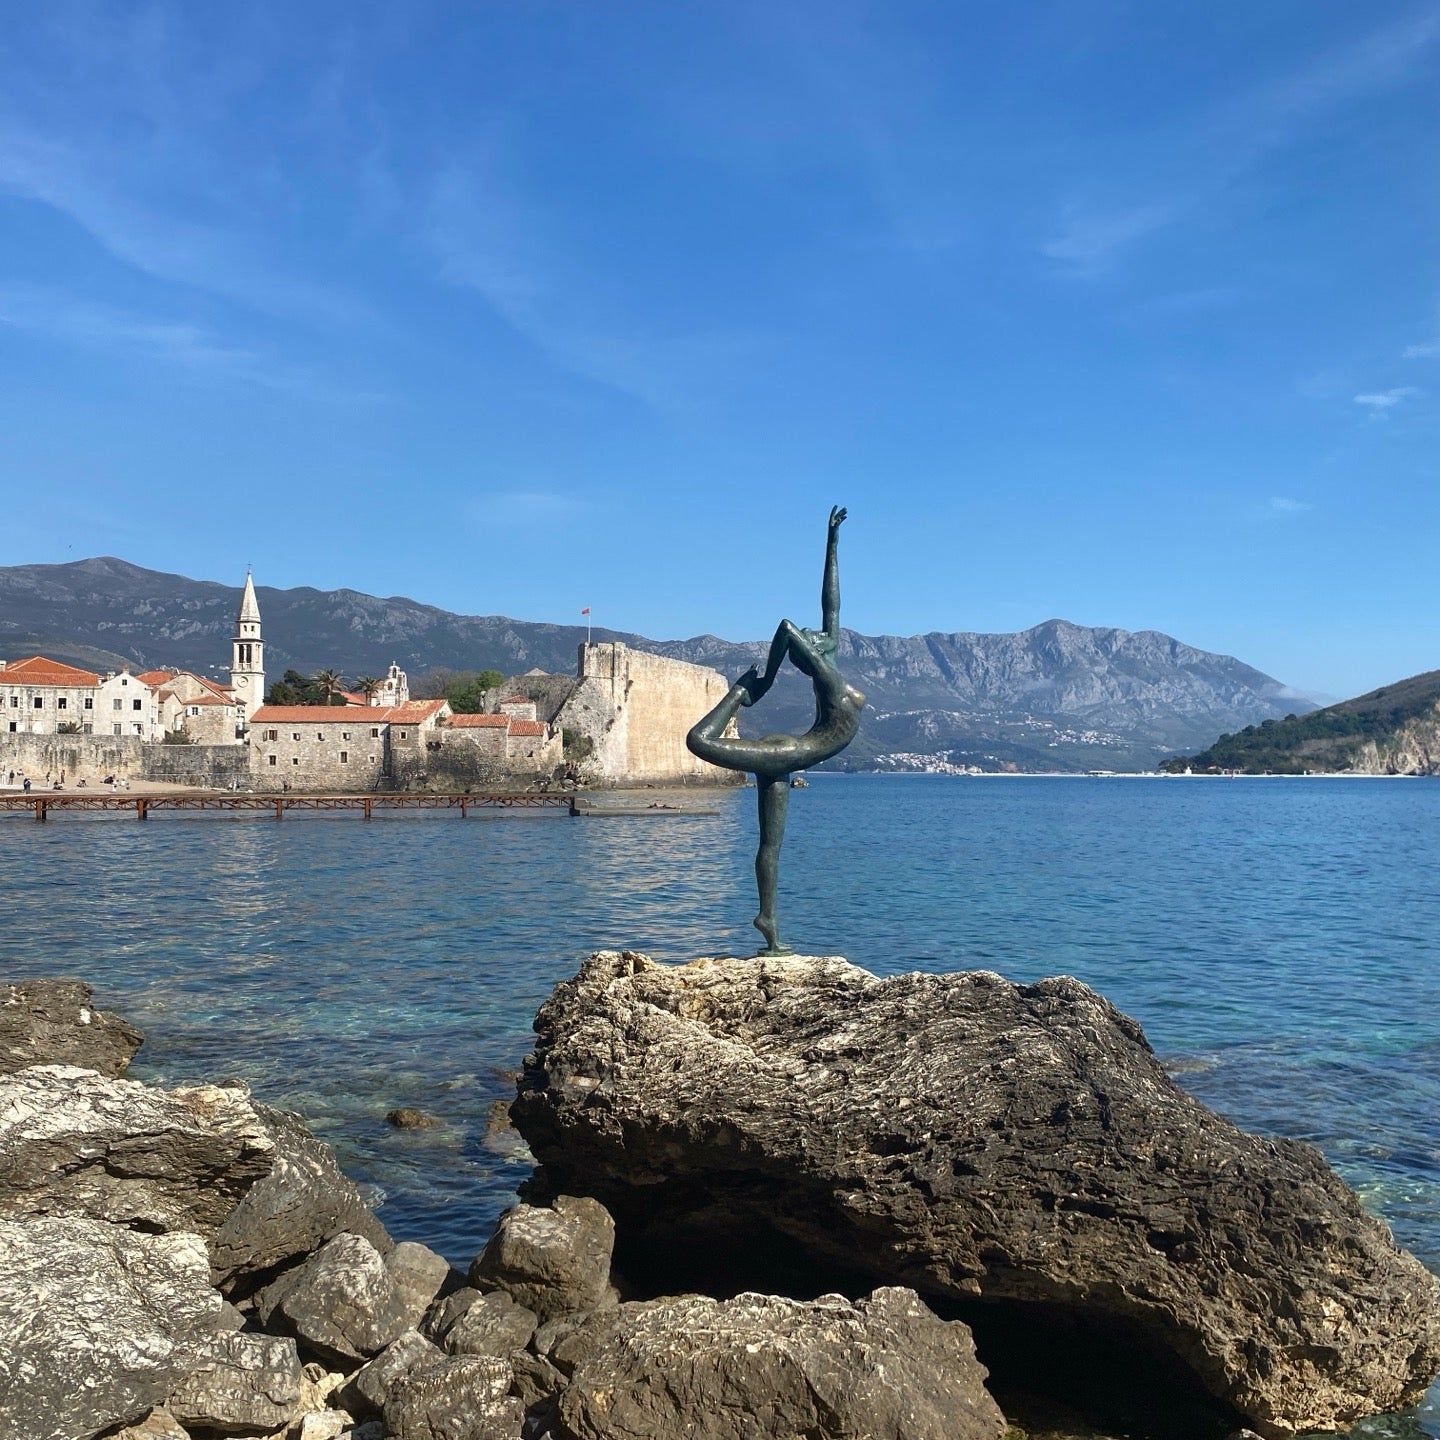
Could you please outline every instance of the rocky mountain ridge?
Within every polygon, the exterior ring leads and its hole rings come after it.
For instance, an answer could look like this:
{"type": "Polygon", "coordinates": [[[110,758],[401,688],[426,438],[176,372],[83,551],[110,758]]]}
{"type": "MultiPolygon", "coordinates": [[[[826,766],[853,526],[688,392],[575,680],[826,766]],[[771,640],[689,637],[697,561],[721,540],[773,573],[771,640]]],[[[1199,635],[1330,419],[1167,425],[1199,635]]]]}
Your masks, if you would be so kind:
{"type": "Polygon", "coordinates": [[[1252,725],[1235,734],[1225,734],[1199,754],[1174,758],[1165,768],[1181,772],[1231,771],[1256,774],[1344,773],[1382,775],[1440,775],[1440,672],[1431,670],[1306,715],[1252,725]]]}
{"type": "MultiPolygon", "coordinates": [[[[1011,634],[940,632],[907,637],[844,631],[840,664],[870,699],[865,728],[842,762],[854,768],[909,769],[973,765],[983,769],[1064,770],[1149,768],[1167,756],[1206,744],[1219,732],[1314,708],[1279,682],[1236,659],[1196,649],[1160,632],[1085,627],[1057,619],[1011,634]]],[[[108,556],[66,564],[0,567],[0,657],[38,652],[97,668],[174,664],[206,672],[227,665],[238,587],[148,570],[108,556]]],[[[270,675],[334,666],[348,674],[380,673],[395,659],[415,678],[431,668],[572,671],[585,627],[521,621],[503,616],[461,616],[403,597],[381,598],[353,590],[276,589],[259,587],[270,675]]],[[[597,627],[596,640],[614,640],[736,674],[762,658],[767,641],[731,642],[712,635],[668,641],[597,627]]],[[[808,725],[812,701],[803,677],[785,672],[754,720],[765,729],[808,725]]]]}

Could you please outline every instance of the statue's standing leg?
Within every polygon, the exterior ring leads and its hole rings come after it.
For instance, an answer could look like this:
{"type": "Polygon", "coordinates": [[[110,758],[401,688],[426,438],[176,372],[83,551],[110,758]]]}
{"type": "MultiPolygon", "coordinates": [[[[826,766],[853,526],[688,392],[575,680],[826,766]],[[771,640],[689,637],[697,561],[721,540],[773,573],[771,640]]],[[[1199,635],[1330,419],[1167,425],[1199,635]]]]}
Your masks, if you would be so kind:
{"type": "Polygon", "coordinates": [[[776,903],[780,852],[790,796],[790,773],[757,774],[759,841],[755,864],[760,910],[753,923],[767,941],[767,948],[761,954],[776,955],[793,953],[779,941],[776,903]]]}

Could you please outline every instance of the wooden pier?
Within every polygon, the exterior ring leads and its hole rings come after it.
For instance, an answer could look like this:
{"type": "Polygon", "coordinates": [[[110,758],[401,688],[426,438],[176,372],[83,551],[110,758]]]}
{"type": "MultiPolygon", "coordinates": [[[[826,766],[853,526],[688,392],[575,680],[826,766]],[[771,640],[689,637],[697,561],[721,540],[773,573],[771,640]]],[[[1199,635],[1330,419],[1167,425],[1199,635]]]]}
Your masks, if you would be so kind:
{"type": "Polygon", "coordinates": [[[36,821],[45,822],[52,812],[131,811],[142,821],[158,812],[259,813],[282,821],[288,812],[358,812],[368,821],[378,812],[432,810],[452,810],[463,819],[473,810],[563,809],[573,816],[576,812],[574,795],[563,792],[432,794],[421,793],[333,794],[287,793],[277,794],[205,793],[184,792],[137,794],[110,792],[88,794],[65,792],[0,794],[0,813],[31,813],[36,821]]]}

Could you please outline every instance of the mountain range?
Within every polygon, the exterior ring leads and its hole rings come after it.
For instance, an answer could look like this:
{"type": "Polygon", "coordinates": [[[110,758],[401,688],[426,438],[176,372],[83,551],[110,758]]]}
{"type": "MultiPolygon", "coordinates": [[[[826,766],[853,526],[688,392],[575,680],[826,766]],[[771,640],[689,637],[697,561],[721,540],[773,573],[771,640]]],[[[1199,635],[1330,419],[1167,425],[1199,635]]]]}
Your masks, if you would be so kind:
{"type": "MultiPolygon", "coordinates": [[[[839,664],[870,701],[861,736],[842,759],[851,768],[914,769],[969,765],[1027,770],[1144,769],[1180,752],[1201,749],[1221,733],[1316,708],[1280,682],[1233,658],[1197,649],[1158,632],[1085,627],[1056,618],[1015,634],[939,632],[909,637],[843,632],[839,664]]],[[[149,570],[112,557],[101,557],[64,564],[0,567],[0,658],[39,653],[96,669],[178,666],[206,673],[226,671],[239,587],[149,570]]],[[[380,673],[397,660],[417,683],[432,668],[573,673],[585,627],[456,614],[403,597],[381,598],[353,590],[259,588],[269,675],[331,667],[351,676],[380,673]]],[[[597,627],[593,635],[736,674],[763,659],[767,641],[732,642],[710,635],[666,642],[597,627]]],[[[813,714],[807,681],[787,670],[754,716],[757,729],[803,729],[813,714]]]]}

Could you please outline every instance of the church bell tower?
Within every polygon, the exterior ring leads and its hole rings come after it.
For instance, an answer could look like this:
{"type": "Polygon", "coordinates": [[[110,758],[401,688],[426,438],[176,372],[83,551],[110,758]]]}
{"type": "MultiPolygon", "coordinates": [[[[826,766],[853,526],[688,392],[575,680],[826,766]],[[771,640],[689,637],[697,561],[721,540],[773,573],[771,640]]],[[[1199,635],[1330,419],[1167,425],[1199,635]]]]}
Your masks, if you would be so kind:
{"type": "Polygon", "coordinates": [[[231,674],[232,688],[246,724],[263,703],[265,685],[261,619],[251,573],[247,572],[243,594],[237,618],[233,647],[231,674]]]}

